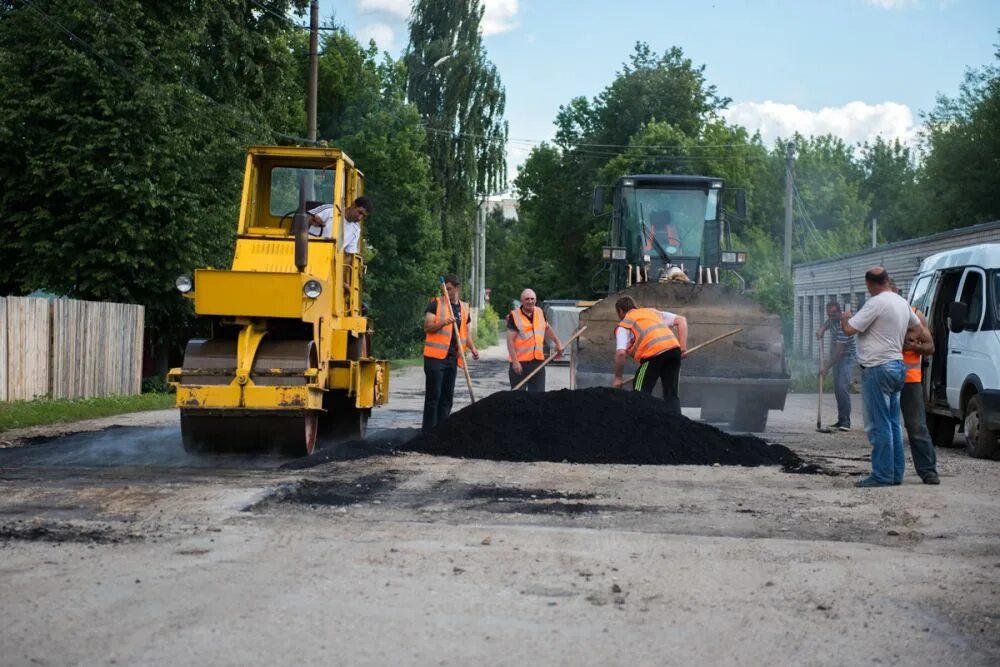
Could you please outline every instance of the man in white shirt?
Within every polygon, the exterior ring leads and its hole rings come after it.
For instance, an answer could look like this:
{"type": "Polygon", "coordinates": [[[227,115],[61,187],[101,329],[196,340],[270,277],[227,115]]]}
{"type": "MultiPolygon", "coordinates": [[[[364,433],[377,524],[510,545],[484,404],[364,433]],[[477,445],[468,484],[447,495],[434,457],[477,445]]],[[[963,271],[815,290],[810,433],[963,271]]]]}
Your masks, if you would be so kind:
{"type": "MultiPolygon", "coordinates": [[[[342,248],[345,253],[352,255],[358,252],[361,230],[360,223],[368,218],[373,210],[372,200],[368,196],[357,197],[352,206],[347,208],[344,214],[344,237],[342,243],[342,248]]],[[[332,224],[334,208],[332,204],[324,204],[308,211],[311,217],[309,231],[310,235],[326,239],[333,239],[333,233],[332,224]]]]}
{"type": "Polygon", "coordinates": [[[681,360],[686,353],[688,332],[686,318],[666,311],[639,307],[631,296],[622,296],[615,304],[617,315],[621,321],[615,331],[616,342],[613,387],[620,388],[624,384],[622,376],[627,356],[631,355],[638,365],[634,381],[634,391],[651,394],[658,378],[662,382],[663,397],[669,410],[677,415],[681,414],[678,389],[681,360]],[[673,326],[677,328],[677,335],[672,330],[673,326]]]}
{"type": "Polygon", "coordinates": [[[920,322],[905,300],[892,291],[888,275],[883,267],[877,266],[868,270],[865,275],[866,285],[871,296],[857,314],[845,313],[841,316],[844,335],[856,335],[857,347],[857,359],[862,368],[862,401],[865,429],[873,449],[871,458],[872,470],[870,476],[856,483],[857,487],[876,487],[902,484],[905,465],[905,457],[900,420],[900,393],[904,384],[903,346],[909,330],[919,334],[920,322]]]}

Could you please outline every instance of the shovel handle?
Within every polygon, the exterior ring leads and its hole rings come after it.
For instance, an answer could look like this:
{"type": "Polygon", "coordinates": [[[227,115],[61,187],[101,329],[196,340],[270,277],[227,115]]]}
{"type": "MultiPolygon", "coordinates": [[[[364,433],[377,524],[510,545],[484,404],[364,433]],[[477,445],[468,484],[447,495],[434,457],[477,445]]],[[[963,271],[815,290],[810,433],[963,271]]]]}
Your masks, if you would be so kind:
{"type": "MultiPolygon", "coordinates": [[[[517,391],[523,386],[536,374],[541,370],[558,355],[558,352],[553,352],[536,368],[511,389],[513,391],[517,391]]],[[[564,349],[574,340],[582,334],[588,327],[585,325],[572,335],[564,344],[564,349]]]]}

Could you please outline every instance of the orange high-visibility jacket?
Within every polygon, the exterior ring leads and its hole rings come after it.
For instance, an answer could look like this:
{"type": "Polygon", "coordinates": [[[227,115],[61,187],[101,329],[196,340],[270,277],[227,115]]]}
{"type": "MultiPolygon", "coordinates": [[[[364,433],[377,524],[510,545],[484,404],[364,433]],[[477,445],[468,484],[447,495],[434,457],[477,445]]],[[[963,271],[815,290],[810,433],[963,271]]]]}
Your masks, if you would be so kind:
{"type": "Polygon", "coordinates": [[[638,308],[630,311],[618,325],[632,332],[634,338],[632,346],[626,351],[638,362],[654,357],[665,351],[680,346],[679,342],[659,311],[651,308],[638,308]]]}
{"type": "MultiPolygon", "coordinates": [[[[450,346],[454,327],[450,325],[434,332],[426,333],[423,354],[426,358],[445,359],[450,346]]],[[[460,301],[460,318],[459,325],[460,345],[467,346],[469,338],[467,325],[469,309],[468,304],[460,301]]],[[[443,297],[435,297],[436,307],[435,321],[440,322],[453,314],[451,306],[443,297]]],[[[458,353],[457,358],[459,366],[464,366],[462,353],[458,353]]]]}
{"type": "MultiPolygon", "coordinates": [[[[515,350],[517,361],[521,362],[544,359],[544,338],[547,325],[541,308],[535,307],[530,321],[518,307],[511,311],[511,315],[518,330],[515,340],[515,350]]],[[[511,361],[508,353],[508,361],[511,361]]]]}
{"type": "MultiPolygon", "coordinates": [[[[920,354],[912,350],[903,350],[903,359],[905,370],[905,383],[918,383],[922,381],[922,373],[921,368],[922,358],[920,354]]],[[[911,307],[912,311],[916,314],[917,308],[911,307]]]]}

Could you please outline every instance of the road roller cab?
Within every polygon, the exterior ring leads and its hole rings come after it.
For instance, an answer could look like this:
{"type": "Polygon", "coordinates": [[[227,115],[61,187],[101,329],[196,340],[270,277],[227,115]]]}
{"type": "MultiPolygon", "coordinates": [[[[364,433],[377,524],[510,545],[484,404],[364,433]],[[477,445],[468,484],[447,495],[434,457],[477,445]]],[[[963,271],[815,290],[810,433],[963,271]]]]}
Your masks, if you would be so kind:
{"type": "Polygon", "coordinates": [[[345,212],[363,192],[363,176],[348,156],[335,148],[257,146],[248,151],[234,257],[230,270],[200,269],[178,279],[178,289],[193,302],[196,315],[212,320],[212,337],[188,342],[182,367],[171,370],[168,379],[177,392],[184,445],[189,451],[278,451],[289,454],[311,454],[318,433],[339,437],[362,437],[371,408],[388,400],[388,362],[370,357],[372,327],[362,308],[361,291],[364,273],[363,236],[357,253],[343,252],[345,212]],[[331,207],[330,229],[321,235],[309,235],[309,211],[323,205],[331,207]]]}

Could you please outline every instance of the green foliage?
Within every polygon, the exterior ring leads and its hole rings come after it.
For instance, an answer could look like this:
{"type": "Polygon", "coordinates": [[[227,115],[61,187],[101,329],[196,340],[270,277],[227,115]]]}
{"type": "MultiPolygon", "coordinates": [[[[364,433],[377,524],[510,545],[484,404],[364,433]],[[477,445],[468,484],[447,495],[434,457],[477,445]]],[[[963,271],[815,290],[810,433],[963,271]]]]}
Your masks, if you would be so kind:
{"type": "Polygon", "coordinates": [[[164,376],[158,375],[153,375],[142,378],[141,385],[141,393],[145,394],[150,393],[168,393],[170,388],[164,376]]]}
{"type": "MultiPolygon", "coordinates": [[[[280,132],[296,128],[302,115],[299,91],[289,45],[296,39],[287,23],[253,11],[248,0],[180,4],[132,0],[111,0],[102,3],[58,0],[44,3],[15,3],[0,22],[0,207],[0,288],[6,293],[24,293],[39,288],[73,297],[146,304],[146,323],[158,338],[180,336],[188,322],[189,308],[171,287],[175,276],[196,266],[226,264],[231,251],[244,151],[247,144],[273,142],[280,132]]],[[[279,14],[305,2],[270,2],[279,14]]]]}
{"type": "Polygon", "coordinates": [[[926,216],[923,228],[929,231],[939,231],[1000,219],[1000,171],[995,167],[1000,151],[1000,48],[998,48],[994,62],[980,69],[968,71],[956,97],[940,96],[934,110],[928,114],[923,134],[926,157],[920,179],[926,202],[926,216]]]}
{"type": "Polygon", "coordinates": [[[917,184],[918,171],[911,149],[896,140],[889,142],[878,136],[876,141],[862,145],[860,160],[864,175],[861,185],[861,195],[870,201],[870,216],[878,220],[878,236],[886,242],[900,241],[927,233],[926,218],[922,215],[923,207],[920,201],[920,190],[917,184]]]}
{"type": "Polygon", "coordinates": [[[423,149],[425,138],[417,111],[405,99],[405,71],[401,63],[385,55],[380,61],[373,44],[366,49],[344,31],[334,31],[324,40],[321,61],[324,89],[329,91],[328,81],[341,82],[351,79],[362,82],[355,97],[340,98],[325,92],[318,114],[335,133],[328,136],[332,143],[346,150],[366,174],[366,193],[374,199],[376,210],[366,227],[366,242],[369,248],[369,266],[365,286],[376,331],[373,340],[376,355],[402,358],[418,353],[423,334],[420,324],[428,298],[436,294],[439,276],[446,272],[441,244],[441,231],[431,216],[433,190],[428,159],[423,149]]]}
{"type": "Polygon", "coordinates": [[[497,344],[499,337],[501,321],[500,317],[491,305],[487,304],[484,308],[480,310],[474,338],[477,348],[483,348],[497,344]]]}
{"type": "Polygon", "coordinates": [[[47,424],[66,423],[133,412],[173,408],[175,399],[173,394],[159,393],[145,393],[137,396],[117,396],[83,399],[39,399],[31,401],[0,402],[0,432],[15,429],[47,424]]]}
{"type": "Polygon", "coordinates": [[[470,264],[471,234],[475,196],[500,191],[506,185],[506,156],[507,122],[503,119],[506,98],[499,74],[487,57],[480,28],[483,12],[481,0],[417,0],[413,5],[409,26],[410,37],[404,60],[406,65],[408,94],[425,122],[427,134],[426,147],[430,160],[432,178],[439,192],[434,211],[442,227],[444,244],[452,268],[460,275],[467,275],[470,264]]]}

